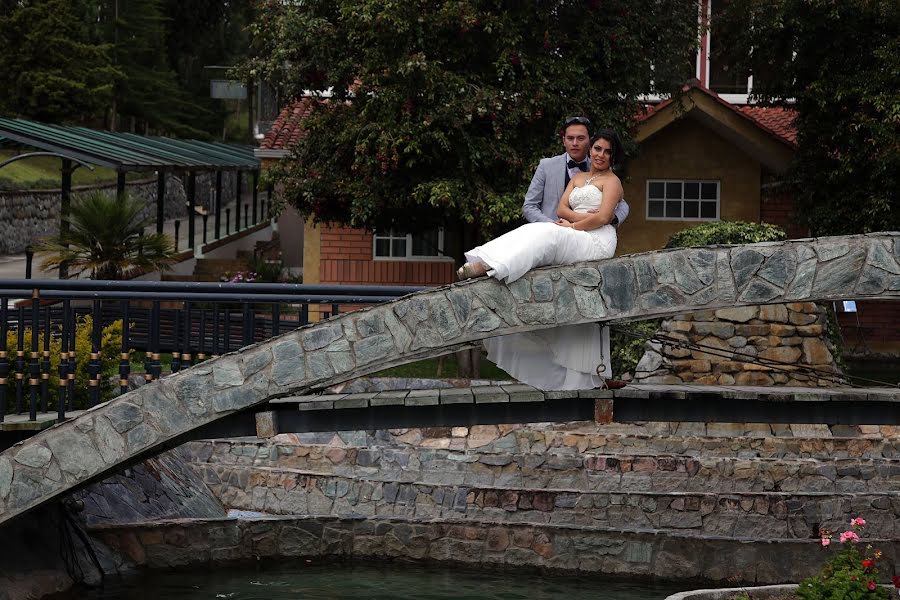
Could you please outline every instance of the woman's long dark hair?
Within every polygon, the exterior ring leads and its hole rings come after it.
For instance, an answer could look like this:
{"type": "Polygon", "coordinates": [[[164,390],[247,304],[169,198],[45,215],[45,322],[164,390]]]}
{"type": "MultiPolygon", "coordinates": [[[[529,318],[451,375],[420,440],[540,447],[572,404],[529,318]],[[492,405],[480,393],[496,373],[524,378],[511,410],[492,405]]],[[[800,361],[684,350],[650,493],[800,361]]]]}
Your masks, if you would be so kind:
{"type": "Polygon", "coordinates": [[[594,145],[598,139],[604,139],[611,143],[611,166],[616,167],[624,164],[625,154],[619,137],[615,130],[607,128],[603,128],[596,131],[590,140],[590,148],[594,145]]]}

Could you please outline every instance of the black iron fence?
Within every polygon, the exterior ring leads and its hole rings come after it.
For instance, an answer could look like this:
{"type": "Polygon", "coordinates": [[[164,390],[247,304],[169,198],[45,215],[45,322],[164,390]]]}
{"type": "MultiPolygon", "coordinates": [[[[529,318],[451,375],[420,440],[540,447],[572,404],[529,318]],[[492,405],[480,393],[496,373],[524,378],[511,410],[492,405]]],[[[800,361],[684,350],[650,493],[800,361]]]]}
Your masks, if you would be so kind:
{"type": "Polygon", "coordinates": [[[103,400],[102,391],[110,373],[103,367],[118,355],[118,385],[126,392],[135,351],[143,354],[144,378],[149,382],[162,376],[164,356],[173,373],[203,360],[257,342],[317,320],[326,318],[352,308],[384,302],[422,289],[403,286],[362,286],[179,282],[59,280],[0,280],[0,423],[9,411],[36,419],[38,412],[56,411],[58,420],[65,419],[66,411],[92,407],[103,400]],[[57,380],[58,392],[51,393],[51,380],[57,380]],[[86,384],[88,390],[76,389],[77,383],[86,384]]]}

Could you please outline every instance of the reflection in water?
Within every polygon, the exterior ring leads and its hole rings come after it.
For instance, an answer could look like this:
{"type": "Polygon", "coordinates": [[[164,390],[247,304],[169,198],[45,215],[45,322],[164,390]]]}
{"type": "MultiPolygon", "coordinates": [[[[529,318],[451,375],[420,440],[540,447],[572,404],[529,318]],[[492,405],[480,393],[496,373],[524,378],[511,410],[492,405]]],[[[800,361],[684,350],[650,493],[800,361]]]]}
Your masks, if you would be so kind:
{"type": "Polygon", "coordinates": [[[339,599],[394,600],[445,600],[449,599],[512,600],[588,599],[595,600],[644,600],[665,598],[669,594],[691,588],[690,584],[646,583],[610,581],[601,575],[551,575],[486,572],[444,567],[430,568],[399,563],[368,563],[361,565],[304,563],[280,564],[259,569],[229,567],[205,571],[154,571],[127,578],[108,581],[103,590],[83,591],[59,597],[86,600],[129,598],[133,600],[208,600],[219,599],[242,600],[325,600],[339,599]]]}

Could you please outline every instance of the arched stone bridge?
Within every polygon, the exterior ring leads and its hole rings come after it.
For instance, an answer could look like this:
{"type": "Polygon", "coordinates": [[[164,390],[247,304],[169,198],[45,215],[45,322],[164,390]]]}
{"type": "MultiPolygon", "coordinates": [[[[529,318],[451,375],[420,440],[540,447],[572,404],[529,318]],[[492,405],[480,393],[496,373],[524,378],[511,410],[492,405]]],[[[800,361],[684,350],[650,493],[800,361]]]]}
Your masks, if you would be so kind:
{"type": "Polygon", "coordinates": [[[665,250],[576,265],[535,270],[509,286],[490,279],[479,279],[414,294],[367,310],[344,314],[204,363],[133,391],[0,453],[0,523],[111,472],[120,465],[153,454],[190,431],[244,409],[279,397],[333,384],[389,367],[453,351],[487,337],[569,324],[603,321],[622,322],[717,308],[783,302],[853,298],[900,298],[900,232],[746,245],[665,250]]]}

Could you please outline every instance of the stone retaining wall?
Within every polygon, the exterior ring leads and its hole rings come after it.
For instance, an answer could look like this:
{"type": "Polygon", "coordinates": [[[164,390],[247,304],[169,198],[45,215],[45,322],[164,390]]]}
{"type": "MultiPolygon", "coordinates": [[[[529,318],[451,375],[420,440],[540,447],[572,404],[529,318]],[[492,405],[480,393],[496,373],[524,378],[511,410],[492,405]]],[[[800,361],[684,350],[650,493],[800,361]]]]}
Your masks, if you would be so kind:
{"type": "MultiPolygon", "coordinates": [[[[58,232],[59,228],[61,195],[60,190],[23,190],[19,191],[0,191],[0,255],[21,253],[38,239],[58,232]]],[[[186,216],[185,176],[167,175],[164,215],[165,220],[186,216]]],[[[140,198],[146,206],[143,216],[155,220],[157,183],[156,178],[127,182],[126,189],[130,195],[140,198]]],[[[196,204],[209,209],[213,204],[215,185],[215,174],[203,173],[196,176],[196,204]]],[[[223,203],[233,202],[236,179],[235,172],[223,172],[223,203]]],[[[116,192],[116,183],[73,187],[73,198],[99,189],[113,196],[116,192]]]]}
{"type": "MultiPolygon", "coordinates": [[[[634,532],[615,529],[444,521],[418,523],[399,519],[266,517],[253,519],[190,520],[129,526],[96,526],[91,535],[122,556],[120,570],[135,565],[157,568],[277,558],[338,556],[347,558],[408,559],[496,567],[522,566],[638,577],[765,583],[790,581],[818,572],[822,559],[817,540],[732,540],[714,537],[662,535],[657,532],[634,532]]],[[[898,542],[873,540],[884,553],[884,565],[897,564],[898,542]]]]}
{"type": "Polygon", "coordinates": [[[863,498],[856,494],[828,494],[736,492],[688,493],[598,491],[527,488],[491,488],[479,486],[403,483],[255,468],[220,469],[219,478],[207,483],[229,508],[270,514],[303,516],[310,515],[400,517],[423,521],[437,518],[502,523],[550,524],[583,527],[608,527],[642,531],[653,530],[698,535],[723,536],[744,539],[810,539],[815,537],[820,526],[835,530],[843,527],[857,514],[865,514],[873,530],[884,536],[900,537],[900,503],[895,493],[869,493],[863,498]]]}
{"type": "MultiPolygon", "coordinates": [[[[268,457],[260,461],[268,468],[295,469],[306,473],[438,485],[458,485],[544,489],[570,489],[586,491],[616,490],[622,492],[682,492],[697,493],[713,490],[721,492],[796,492],[835,493],[900,492],[900,461],[893,459],[773,459],[669,455],[589,454],[525,454],[507,453],[487,454],[424,449],[417,451],[370,448],[300,448],[291,455],[281,455],[270,463],[268,457]]],[[[239,466],[222,462],[205,463],[194,460],[193,465],[207,485],[218,485],[230,478],[230,470],[239,466]]],[[[269,454],[269,448],[259,448],[257,452],[269,454]]],[[[252,453],[258,449],[244,447],[252,453]]]]}
{"type": "Polygon", "coordinates": [[[827,375],[839,373],[832,354],[833,347],[826,335],[826,310],[813,302],[804,302],[698,312],[664,320],[659,331],[677,342],[669,344],[647,341],[645,352],[635,370],[635,383],[679,384],[683,383],[764,386],[778,385],[797,386],[834,386],[838,383],[811,375],[806,369],[815,369],[827,375]],[[678,346],[677,341],[708,348],[710,352],[678,346]]]}

